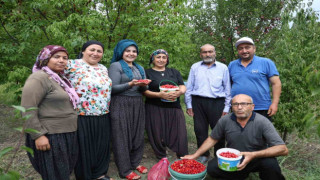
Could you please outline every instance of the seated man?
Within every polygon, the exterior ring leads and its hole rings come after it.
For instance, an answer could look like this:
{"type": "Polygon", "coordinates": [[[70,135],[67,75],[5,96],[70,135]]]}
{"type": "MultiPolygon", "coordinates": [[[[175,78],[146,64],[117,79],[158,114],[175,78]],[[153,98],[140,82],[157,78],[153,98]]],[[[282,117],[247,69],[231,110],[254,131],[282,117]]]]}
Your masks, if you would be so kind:
{"type": "Polygon", "coordinates": [[[182,159],[195,159],[215,145],[220,139],[225,137],[227,142],[227,147],[239,150],[244,157],[243,161],[238,166],[238,171],[233,172],[229,172],[219,169],[216,157],[208,162],[207,173],[215,178],[232,179],[244,179],[248,177],[250,172],[259,172],[260,179],[271,179],[273,180],[284,179],[276,157],[279,156],[283,156],[288,154],[288,150],[284,142],[278,134],[272,123],[266,119],[266,117],[254,112],[254,106],[251,96],[240,94],[234,97],[231,104],[233,113],[223,116],[218,122],[211,134],[194,154],[182,157],[182,159]]]}

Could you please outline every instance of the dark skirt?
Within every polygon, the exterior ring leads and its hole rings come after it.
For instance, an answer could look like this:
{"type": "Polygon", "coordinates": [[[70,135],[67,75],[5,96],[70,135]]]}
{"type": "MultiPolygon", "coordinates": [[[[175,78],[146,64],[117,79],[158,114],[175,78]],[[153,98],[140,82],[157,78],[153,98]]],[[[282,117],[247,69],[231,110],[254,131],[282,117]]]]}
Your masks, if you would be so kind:
{"type": "Polygon", "coordinates": [[[167,147],[176,153],[178,158],[188,154],[188,148],[187,133],[185,119],[182,109],[178,108],[165,108],[158,106],[150,104],[146,104],[146,128],[149,140],[152,147],[158,159],[166,157],[166,147],[167,147]]]}
{"type": "Polygon", "coordinates": [[[110,158],[110,119],[108,114],[100,116],[78,116],[78,129],[79,153],[79,157],[76,165],[75,170],[76,179],[85,180],[97,179],[101,176],[105,175],[108,171],[110,158]]]}
{"type": "Polygon", "coordinates": [[[33,140],[29,134],[26,134],[26,146],[32,148],[34,152],[33,158],[30,153],[27,154],[35,170],[41,175],[42,179],[47,180],[62,180],[62,179],[66,180],[70,179],[70,175],[74,169],[77,159],[78,154],[78,150],[77,135],[75,131],[70,133],[49,134],[45,135],[49,140],[50,145],[51,149],[47,151],[40,151],[36,149],[35,140],[33,140]]]}
{"type": "Polygon", "coordinates": [[[123,177],[127,176],[134,169],[139,165],[142,159],[144,146],[144,139],[145,117],[145,109],[142,97],[140,96],[112,96],[110,108],[111,121],[112,133],[112,146],[116,164],[119,171],[119,176],[123,177]]]}

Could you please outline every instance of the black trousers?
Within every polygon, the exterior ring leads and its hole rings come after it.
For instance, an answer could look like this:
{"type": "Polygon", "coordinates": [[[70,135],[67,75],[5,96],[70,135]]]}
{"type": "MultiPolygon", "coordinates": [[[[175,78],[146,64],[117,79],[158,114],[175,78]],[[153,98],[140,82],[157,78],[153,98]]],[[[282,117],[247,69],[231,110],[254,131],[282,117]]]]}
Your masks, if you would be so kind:
{"type": "Polygon", "coordinates": [[[104,175],[108,172],[110,157],[110,121],[109,114],[98,116],[78,116],[78,131],[77,131],[79,143],[79,156],[74,170],[75,174],[77,180],[87,180],[96,179],[104,175]]]}
{"type": "Polygon", "coordinates": [[[208,162],[207,172],[211,177],[232,180],[243,180],[247,178],[251,172],[259,172],[259,175],[260,179],[265,180],[283,180],[285,179],[281,172],[278,162],[276,158],[272,157],[273,158],[263,158],[255,159],[248,164],[242,171],[229,172],[221,170],[218,166],[217,157],[208,162]]]}
{"type": "MultiPolygon", "coordinates": [[[[225,98],[209,98],[198,96],[192,96],[192,107],[194,114],[194,129],[197,141],[197,143],[198,149],[208,137],[208,132],[209,124],[211,129],[213,129],[221,117],[222,113],[223,113],[225,98]]],[[[216,151],[221,148],[225,147],[225,139],[222,139],[218,141],[214,147],[214,156],[216,156],[216,151]]],[[[203,154],[204,156],[208,156],[210,155],[209,151],[208,151],[203,154]]]]}
{"type": "Polygon", "coordinates": [[[35,140],[33,140],[29,134],[26,134],[26,146],[32,148],[34,152],[33,157],[29,152],[28,155],[31,163],[34,168],[41,176],[43,180],[69,180],[73,169],[75,166],[78,156],[78,150],[79,150],[78,146],[77,133],[75,132],[71,132],[67,133],[49,134],[44,135],[48,138],[51,148],[51,149],[47,151],[41,151],[36,149],[35,140]]]}
{"type": "Polygon", "coordinates": [[[116,165],[118,169],[120,177],[123,178],[131,173],[139,165],[142,160],[143,155],[144,151],[144,140],[145,118],[145,108],[142,96],[119,96],[115,95],[117,96],[112,96],[110,107],[111,127],[112,147],[114,155],[116,165]]]}
{"type": "Polygon", "coordinates": [[[272,122],[273,121],[272,117],[268,115],[268,110],[254,110],[255,112],[260,114],[264,116],[270,120],[272,122]]]}
{"type": "Polygon", "coordinates": [[[180,158],[180,157],[188,154],[188,146],[187,133],[184,113],[183,113],[182,109],[178,108],[165,108],[151,104],[145,103],[146,117],[146,129],[150,143],[155,153],[157,158],[160,159],[166,157],[166,147],[170,148],[172,151],[176,152],[177,157],[180,158]]]}

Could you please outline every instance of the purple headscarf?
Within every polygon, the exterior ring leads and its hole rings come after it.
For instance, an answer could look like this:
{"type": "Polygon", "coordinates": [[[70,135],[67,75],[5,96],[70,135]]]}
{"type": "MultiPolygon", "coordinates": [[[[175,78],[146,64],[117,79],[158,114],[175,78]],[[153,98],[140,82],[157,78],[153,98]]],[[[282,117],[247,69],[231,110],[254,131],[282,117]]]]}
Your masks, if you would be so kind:
{"type": "Polygon", "coordinates": [[[167,56],[167,60],[166,67],[169,63],[169,56],[167,52],[168,51],[166,51],[163,49],[158,49],[152,53],[150,57],[150,62],[149,63],[150,65],[153,61],[154,60],[154,56],[155,56],[159,54],[165,54],[167,56]]]}
{"type": "Polygon", "coordinates": [[[79,98],[75,90],[72,86],[69,80],[64,76],[63,72],[58,73],[58,74],[51,70],[47,65],[48,62],[53,55],[58,52],[61,51],[65,52],[68,56],[68,54],[67,50],[64,47],[56,45],[48,45],[42,49],[37,57],[35,64],[34,64],[32,72],[36,72],[40,70],[42,70],[45,72],[63,88],[67,93],[69,97],[74,109],[76,109],[77,105],[79,102],[79,98]]]}
{"type": "Polygon", "coordinates": [[[66,53],[68,56],[68,53],[66,49],[64,47],[56,45],[50,45],[46,46],[42,49],[37,57],[36,61],[33,68],[33,72],[38,71],[36,70],[41,70],[42,67],[47,65],[49,59],[56,53],[60,51],[62,51],[66,53]]]}

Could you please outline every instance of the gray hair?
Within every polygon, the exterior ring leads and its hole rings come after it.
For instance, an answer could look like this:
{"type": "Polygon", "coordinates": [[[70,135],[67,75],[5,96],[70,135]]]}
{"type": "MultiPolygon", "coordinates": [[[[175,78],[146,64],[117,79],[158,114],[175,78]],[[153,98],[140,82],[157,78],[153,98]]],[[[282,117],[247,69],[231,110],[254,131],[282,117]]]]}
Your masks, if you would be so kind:
{"type": "Polygon", "coordinates": [[[204,46],[212,46],[214,49],[215,51],[215,47],[213,45],[209,44],[205,44],[201,46],[200,49],[200,53],[201,51],[204,46]]]}

